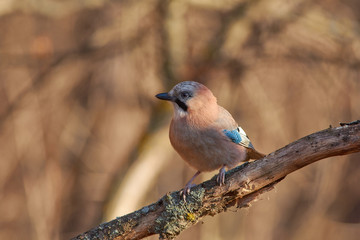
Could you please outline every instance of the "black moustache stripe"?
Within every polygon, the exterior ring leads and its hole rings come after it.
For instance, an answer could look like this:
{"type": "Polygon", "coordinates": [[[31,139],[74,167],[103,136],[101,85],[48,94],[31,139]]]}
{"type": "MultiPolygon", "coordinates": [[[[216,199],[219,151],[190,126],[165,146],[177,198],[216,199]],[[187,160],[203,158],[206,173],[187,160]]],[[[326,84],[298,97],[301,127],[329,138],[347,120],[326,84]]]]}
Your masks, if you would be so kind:
{"type": "Polygon", "coordinates": [[[186,104],[180,100],[178,99],[176,99],[175,102],[177,105],[185,111],[187,111],[188,108],[186,104]]]}

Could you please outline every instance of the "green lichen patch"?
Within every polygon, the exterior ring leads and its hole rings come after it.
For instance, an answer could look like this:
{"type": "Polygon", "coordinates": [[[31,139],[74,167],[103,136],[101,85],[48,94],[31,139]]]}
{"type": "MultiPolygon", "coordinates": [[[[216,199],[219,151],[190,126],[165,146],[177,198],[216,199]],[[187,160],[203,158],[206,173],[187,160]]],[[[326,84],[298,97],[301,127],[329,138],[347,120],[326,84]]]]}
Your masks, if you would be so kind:
{"type": "Polygon", "coordinates": [[[195,224],[198,220],[201,213],[199,210],[202,205],[202,200],[204,195],[205,189],[198,187],[193,189],[187,197],[185,203],[178,193],[168,194],[162,198],[163,202],[165,206],[165,210],[156,220],[157,225],[155,229],[158,234],[159,234],[161,239],[172,239],[179,235],[181,231],[185,229],[189,224],[191,225],[195,224]]]}

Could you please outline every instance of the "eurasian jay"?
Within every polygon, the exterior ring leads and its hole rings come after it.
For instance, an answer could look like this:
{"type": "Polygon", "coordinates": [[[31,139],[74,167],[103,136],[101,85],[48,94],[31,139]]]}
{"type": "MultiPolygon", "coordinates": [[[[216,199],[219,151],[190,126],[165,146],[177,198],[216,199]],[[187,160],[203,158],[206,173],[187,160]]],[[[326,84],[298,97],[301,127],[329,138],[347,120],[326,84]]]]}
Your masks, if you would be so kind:
{"type": "Polygon", "coordinates": [[[192,182],[200,173],[220,169],[217,181],[220,186],[225,183],[225,168],[231,169],[241,162],[264,157],[265,155],[255,150],[251,142],[244,131],[235,121],[230,113],[225,109],[217,104],[217,100],[210,90],[205,86],[197,82],[189,81],[185,81],[176,85],[167,93],[162,93],[155,95],[158,99],[172,101],[174,108],[174,113],[171,121],[169,135],[171,144],[178,153],[189,165],[197,170],[195,174],[185,186],[182,192],[184,200],[189,193],[192,186],[192,182]]]}

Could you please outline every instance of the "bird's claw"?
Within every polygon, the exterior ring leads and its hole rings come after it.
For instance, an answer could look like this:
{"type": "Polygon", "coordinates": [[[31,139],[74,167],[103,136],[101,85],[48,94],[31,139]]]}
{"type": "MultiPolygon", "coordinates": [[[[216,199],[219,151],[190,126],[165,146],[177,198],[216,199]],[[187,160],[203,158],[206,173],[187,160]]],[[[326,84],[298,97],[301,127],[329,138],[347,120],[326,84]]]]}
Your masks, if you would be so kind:
{"type": "Polygon", "coordinates": [[[223,167],[219,170],[219,173],[217,177],[217,182],[220,186],[225,185],[225,175],[226,171],[225,170],[225,166],[223,167]]]}
{"type": "Polygon", "coordinates": [[[194,186],[196,185],[191,183],[193,182],[192,181],[202,172],[198,171],[194,174],[194,175],[187,183],[182,191],[180,191],[180,197],[181,195],[184,201],[185,203],[186,201],[186,196],[190,194],[190,189],[194,186]]]}
{"type": "Polygon", "coordinates": [[[184,189],[180,191],[180,195],[183,199],[185,203],[186,202],[186,198],[188,194],[189,196],[191,188],[196,185],[194,184],[189,183],[185,185],[184,189]]]}

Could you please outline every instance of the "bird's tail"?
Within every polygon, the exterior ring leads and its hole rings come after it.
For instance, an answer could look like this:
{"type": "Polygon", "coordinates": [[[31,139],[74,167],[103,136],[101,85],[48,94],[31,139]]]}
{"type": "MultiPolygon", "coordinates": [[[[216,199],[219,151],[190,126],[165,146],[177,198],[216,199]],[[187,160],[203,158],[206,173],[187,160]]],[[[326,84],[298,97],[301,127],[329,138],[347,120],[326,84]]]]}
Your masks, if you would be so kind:
{"type": "Polygon", "coordinates": [[[252,148],[247,148],[247,154],[249,159],[258,159],[262,158],[266,156],[265,154],[259,152],[252,148]]]}

